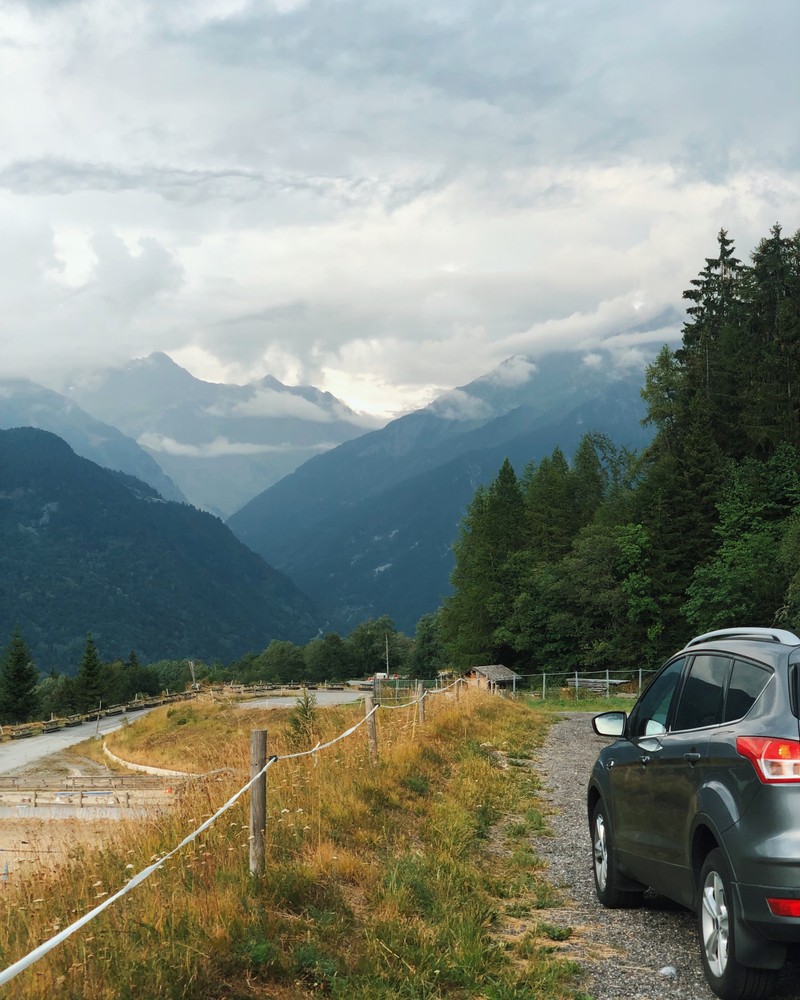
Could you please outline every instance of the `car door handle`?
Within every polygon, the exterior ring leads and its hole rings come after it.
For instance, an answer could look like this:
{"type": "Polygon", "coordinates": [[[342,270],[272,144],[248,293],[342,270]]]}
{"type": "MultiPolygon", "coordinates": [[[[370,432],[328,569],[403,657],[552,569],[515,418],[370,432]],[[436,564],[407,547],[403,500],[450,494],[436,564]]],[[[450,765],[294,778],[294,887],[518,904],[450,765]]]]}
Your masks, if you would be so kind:
{"type": "Polygon", "coordinates": [[[683,755],[685,760],[692,765],[700,761],[701,757],[701,754],[696,752],[688,752],[683,755]]]}

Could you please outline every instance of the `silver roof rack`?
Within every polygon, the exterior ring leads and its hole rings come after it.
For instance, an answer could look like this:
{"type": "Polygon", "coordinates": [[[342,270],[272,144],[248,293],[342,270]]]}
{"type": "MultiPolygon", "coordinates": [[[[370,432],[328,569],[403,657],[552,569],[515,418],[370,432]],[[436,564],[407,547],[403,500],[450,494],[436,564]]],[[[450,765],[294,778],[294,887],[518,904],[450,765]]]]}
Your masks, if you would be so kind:
{"type": "Polygon", "coordinates": [[[800,638],[794,633],[785,629],[758,627],[735,627],[733,628],[714,630],[695,637],[688,642],[685,648],[715,640],[736,639],[748,639],[780,643],[788,645],[800,645],[800,638]]]}

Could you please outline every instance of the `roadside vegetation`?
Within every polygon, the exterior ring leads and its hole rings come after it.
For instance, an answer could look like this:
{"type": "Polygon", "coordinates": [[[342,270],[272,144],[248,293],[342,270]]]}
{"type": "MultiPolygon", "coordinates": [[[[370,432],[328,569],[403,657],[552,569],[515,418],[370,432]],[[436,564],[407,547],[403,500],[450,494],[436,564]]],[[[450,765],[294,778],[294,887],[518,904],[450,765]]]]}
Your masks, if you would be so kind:
{"type": "MultiPolygon", "coordinates": [[[[31,1000],[102,998],[286,998],[326,996],[356,1000],[425,997],[550,1000],[580,996],[576,968],[558,955],[559,939],[569,933],[536,920],[536,913],[559,903],[530,844],[531,834],[545,829],[532,760],[552,718],[517,702],[472,691],[428,699],[426,721],[420,726],[412,708],[378,712],[379,761],[371,763],[364,727],[323,753],[277,763],[268,770],[266,872],[256,879],[249,874],[248,811],[246,796],[158,872],[6,987],[5,996],[31,1000]]],[[[172,808],[147,821],[120,823],[115,839],[96,851],[76,849],[56,875],[43,870],[5,890],[0,925],[0,958],[3,968],[88,910],[174,846],[247,781],[250,728],[268,728],[268,753],[283,754],[335,737],[364,716],[361,706],[319,710],[312,703],[267,713],[196,703],[162,708],[114,736],[112,749],[121,756],[199,772],[228,766],[234,770],[191,782],[172,808]]]]}

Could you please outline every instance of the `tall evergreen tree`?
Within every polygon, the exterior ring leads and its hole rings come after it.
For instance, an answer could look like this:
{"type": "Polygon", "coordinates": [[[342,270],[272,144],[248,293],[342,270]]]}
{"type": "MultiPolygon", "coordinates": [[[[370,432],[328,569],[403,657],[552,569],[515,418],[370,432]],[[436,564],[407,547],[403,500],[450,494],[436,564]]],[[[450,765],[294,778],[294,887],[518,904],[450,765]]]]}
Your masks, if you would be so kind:
{"type": "Polygon", "coordinates": [[[462,522],[458,538],[453,546],[456,562],[452,576],[454,592],[445,602],[440,614],[442,640],[451,659],[458,667],[497,662],[515,658],[514,652],[494,632],[511,612],[517,595],[515,578],[510,571],[509,560],[522,547],[525,535],[525,517],[523,492],[512,466],[506,458],[494,482],[487,488],[479,487],[462,522]]]}
{"type": "Polygon", "coordinates": [[[435,613],[421,616],[417,624],[413,651],[409,660],[409,675],[414,678],[428,679],[436,677],[446,666],[446,655],[441,639],[438,617],[435,613]]]}
{"type": "Polygon", "coordinates": [[[105,701],[106,691],[106,680],[104,668],[98,653],[91,632],[87,636],[82,658],[77,673],[75,682],[76,690],[76,698],[79,711],[88,712],[96,709],[105,701]]]}
{"type": "Polygon", "coordinates": [[[5,724],[12,724],[30,721],[36,718],[39,708],[37,690],[39,676],[17,625],[14,630],[0,667],[0,719],[5,724]]]}
{"type": "Polygon", "coordinates": [[[581,528],[589,524],[602,504],[608,485],[608,474],[604,468],[598,451],[597,442],[593,435],[587,434],[582,437],[574,456],[570,476],[570,481],[576,528],[581,528]]]}
{"type": "Polygon", "coordinates": [[[525,494],[525,514],[527,530],[527,545],[540,561],[551,562],[561,558],[568,551],[578,527],[578,513],[569,466],[561,449],[556,447],[550,457],[543,458],[537,467],[528,467],[524,478],[525,494]]]}
{"type": "Polygon", "coordinates": [[[749,377],[742,393],[740,424],[751,446],[749,454],[767,459],[783,441],[800,447],[800,240],[797,235],[790,239],[784,237],[780,226],[776,224],[771,230],[769,238],[761,240],[753,254],[748,291],[749,316],[748,333],[749,356],[746,361],[749,377]]]}

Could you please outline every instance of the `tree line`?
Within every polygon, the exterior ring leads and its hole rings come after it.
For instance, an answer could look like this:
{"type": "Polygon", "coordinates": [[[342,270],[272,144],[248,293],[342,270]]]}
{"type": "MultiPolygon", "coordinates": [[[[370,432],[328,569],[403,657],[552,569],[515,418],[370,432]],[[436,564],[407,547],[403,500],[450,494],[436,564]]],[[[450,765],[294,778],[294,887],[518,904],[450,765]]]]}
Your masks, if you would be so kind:
{"type": "Polygon", "coordinates": [[[517,473],[506,461],[491,485],[478,489],[462,522],[455,546],[454,592],[437,614],[436,627],[449,658],[456,667],[500,662],[524,672],[613,669],[655,665],[695,633],[730,625],[800,625],[800,233],[788,238],[776,224],[743,264],[725,230],[719,232],[716,251],[684,293],[688,306],[680,348],[664,347],[647,369],[642,392],[654,440],[641,454],[619,447],[601,435],[586,434],[570,461],[560,450],[517,473]]]}
{"type": "MultiPolygon", "coordinates": [[[[378,672],[428,678],[444,667],[444,654],[437,636],[433,614],[420,620],[415,641],[398,631],[390,617],[384,616],[361,623],[345,638],[333,632],[319,636],[302,647],[289,641],[273,640],[261,652],[248,654],[228,664],[196,662],[194,668],[196,678],[206,683],[324,683],[370,676],[378,672]]],[[[140,664],[134,650],[125,660],[102,662],[91,634],[87,636],[81,660],[74,675],[54,672],[41,677],[18,626],[0,658],[0,724],[12,724],[88,712],[166,691],[184,691],[193,679],[188,660],[163,660],[147,665],[140,664]]]]}

